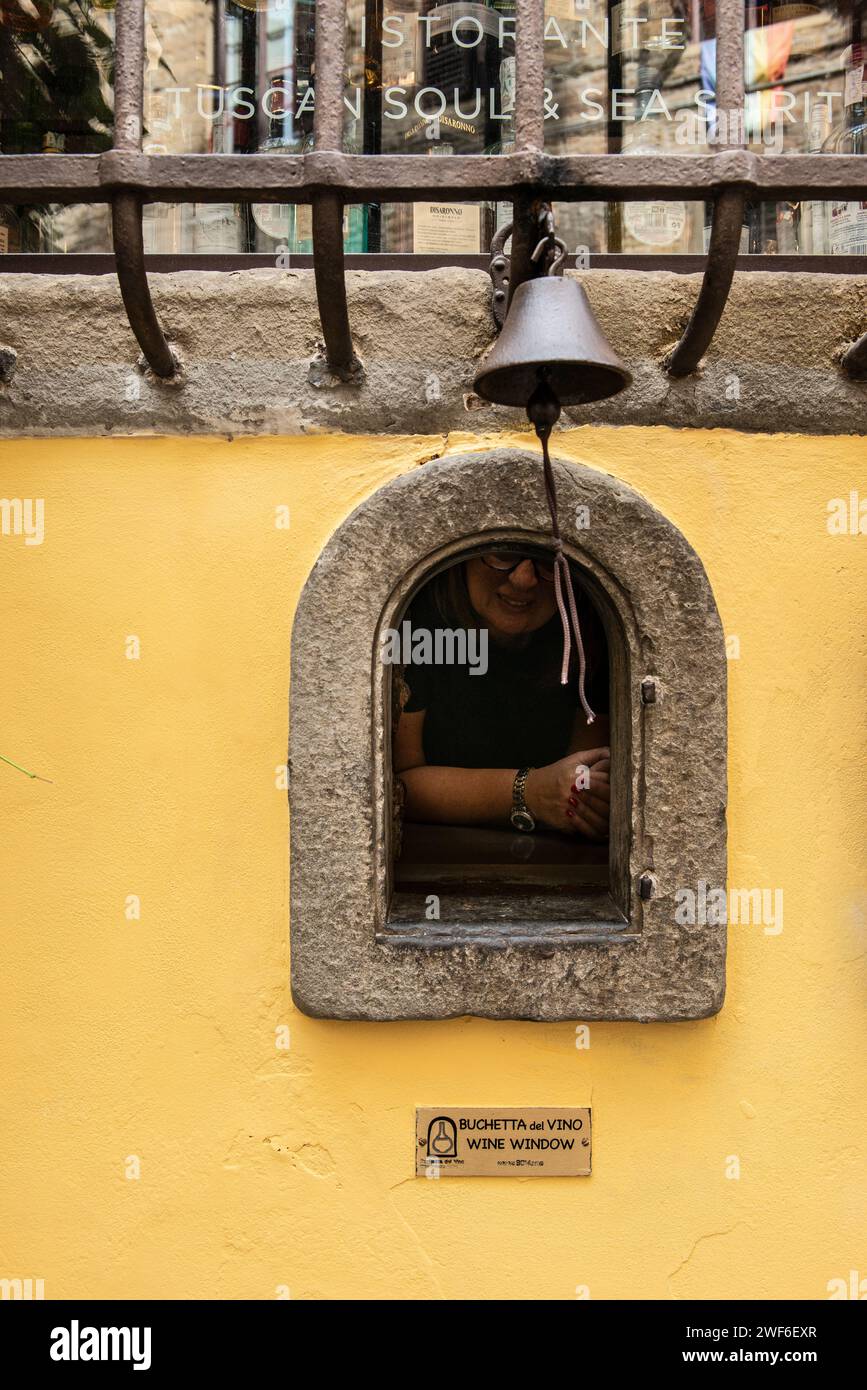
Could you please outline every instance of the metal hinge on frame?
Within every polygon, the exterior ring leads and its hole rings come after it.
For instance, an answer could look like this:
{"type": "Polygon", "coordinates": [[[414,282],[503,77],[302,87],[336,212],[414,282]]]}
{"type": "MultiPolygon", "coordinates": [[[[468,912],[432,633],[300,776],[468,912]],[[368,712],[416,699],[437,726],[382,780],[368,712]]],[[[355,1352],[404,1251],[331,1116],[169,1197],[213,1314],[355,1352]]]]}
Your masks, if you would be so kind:
{"type": "Polygon", "coordinates": [[[645,676],[641,682],[641,698],[644,705],[656,704],[658,697],[658,684],[656,679],[651,676],[645,676]]]}
{"type": "Polygon", "coordinates": [[[511,265],[510,257],[505,254],[505,245],[514,230],[511,222],[500,227],[492,238],[491,247],[492,258],[490,263],[489,270],[493,286],[492,311],[498,331],[502,329],[507,312],[511,265]]]}
{"type": "MultiPolygon", "coordinates": [[[[554,212],[550,203],[542,201],[535,210],[534,219],[538,224],[535,248],[530,257],[531,263],[540,268],[534,272],[562,276],[567,252],[566,244],[556,236],[554,212]]],[[[493,286],[492,311],[498,331],[502,330],[508,309],[510,296],[511,258],[505,253],[505,246],[514,231],[514,221],[499,227],[491,240],[491,259],[489,270],[493,286]]]]}

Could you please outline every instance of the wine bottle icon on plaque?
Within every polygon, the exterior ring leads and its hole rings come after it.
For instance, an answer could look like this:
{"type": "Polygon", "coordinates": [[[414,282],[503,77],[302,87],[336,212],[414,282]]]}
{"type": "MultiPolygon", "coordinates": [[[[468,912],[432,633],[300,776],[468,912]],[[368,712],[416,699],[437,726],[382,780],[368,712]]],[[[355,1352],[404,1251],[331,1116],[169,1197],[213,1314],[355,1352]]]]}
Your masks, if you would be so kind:
{"type": "Polygon", "coordinates": [[[433,1118],[428,1126],[427,1145],[427,1153],[429,1157],[442,1158],[457,1157],[457,1134],[455,1122],[451,1118],[443,1116],[433,1118]]]}

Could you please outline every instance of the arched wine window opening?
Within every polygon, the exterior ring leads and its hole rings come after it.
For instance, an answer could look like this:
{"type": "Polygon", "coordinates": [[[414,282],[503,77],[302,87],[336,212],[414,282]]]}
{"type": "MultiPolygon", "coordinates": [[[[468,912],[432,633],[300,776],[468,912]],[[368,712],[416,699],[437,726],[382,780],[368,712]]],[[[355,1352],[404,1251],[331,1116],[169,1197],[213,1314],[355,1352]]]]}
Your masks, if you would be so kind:
{"type": "MultiPolygon", "coordinates": [[[[399,937],[415,930],[432,939],[466,929],[469,936],[503,942],[557,923],[589,935],[624,931],[629,925],[629,844],[631,828],[629,724],[625,714],[629,660],[620,616],[599,580],[572,558],[587,663],[587,696],[596,719],[587,722],[577,694],[577,653],[573,650],[568,684],[561,685],[562,633],[550,581],[553,556],[548,537],[534,532],[498,529],[466,540],[462,553],[432,566],[395,613],[384,614],[378,645],[393,678],[385,677],[392,740],[386,767],[386,798],[391,797],[385,832],[391,839],[387,929],[399,937]],[[563,762],[581,786],[590,778],[602,745],[611,747],[612,814],[606,831],[596,819],[583,832],[563,801],[564,818],[540,816],[529,780],[526,804],[536,815],[531,831],[516,828],[511,819],[513,776],[524,766],[545,773],[563,762]],[[491,577],[482,565],[493,556],[526,557],[542,572],[537,583],[523,558],[518,566],[521,597],[530,604],[532,629],[515,640],[488,625],[472,606],[466,573],[475,565],[475,583],[491,577]],[[412,792],[420,780],[420,805],[414,806],[412,792]]],[[[495,572],[484,590],[495,609],[506,571],[495,572]]],[[[520,612],[510,625],[524,627],[520,612]]]]}

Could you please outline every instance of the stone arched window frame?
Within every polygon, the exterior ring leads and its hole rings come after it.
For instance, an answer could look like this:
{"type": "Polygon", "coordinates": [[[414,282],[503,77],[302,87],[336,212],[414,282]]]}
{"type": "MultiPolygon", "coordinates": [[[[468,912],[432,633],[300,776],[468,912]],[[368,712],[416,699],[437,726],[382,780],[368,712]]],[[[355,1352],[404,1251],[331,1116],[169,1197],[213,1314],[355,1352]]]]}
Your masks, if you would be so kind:
{"type": "Polygon", "coordinates": [[[380,1020],[475,1015],[501,1018],[674,1020],[706,1017],[720,1010],[725,989],[725,922],[680,922],[678,890],[722,887],[726,877],[726,657],[721,622],[703,564],[680,531],[634,490],[609,474],[555,460],[563,538],[570,557],[582,570],[606,625],[612,666],[612,895],[618,909],[607,922],[575,911],[565,921],[539,897],[505,917],[476,912],[459,922],[390,920],[392,808],[391,789],[392,668],[380,662],[380,632],[396,625],[412,593],[438,568],[484,543],[551,539],[538,454],[514,448],[435,460],[388,483],[360,505],[329,539],[302,592],[293,628],[290,743],[292,988],[297,1007],[314,1016],[380,1020]]]}

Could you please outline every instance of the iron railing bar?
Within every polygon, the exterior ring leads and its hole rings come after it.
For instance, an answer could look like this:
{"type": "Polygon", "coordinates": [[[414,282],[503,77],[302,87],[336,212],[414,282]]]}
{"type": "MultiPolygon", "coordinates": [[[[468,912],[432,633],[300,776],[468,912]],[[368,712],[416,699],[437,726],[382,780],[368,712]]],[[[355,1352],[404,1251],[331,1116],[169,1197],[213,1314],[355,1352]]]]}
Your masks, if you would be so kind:
{"type": "Polygon", "coordinates": [[[110,200],[110,194],[103,185],[101,175],[102,155],[52,155],[31,153],[24,155],[0,154],[0,200],[14,203],[34,201],[68,204],[76,202],[105,202],[110,200]]]}
{"type": "Polygon", "coordinates": [[[541,272],[531,258],[539,239],[538,230],[538,211],[541,199],[524,193],[519,193],[513,199],[513,228],[508,259],[508,293],[506,314],[519,285],[541,272]]]}
{"type": "MultiPolygon", "coordinates": [[[[684,377],[695,371],[712,341],[728,300],[738,258],[745,201],[744,189],[734,186],[722,190],[714,198],[709,246],[701,289],[689,320],[678,344],[665,362],[666,369],[673,377],[684,377]]],[[[718,0],[716,11],[716,109],[723,150],[737,148],[744,117],[744,9],[742,0],[718,0]]]]}
{"type": "MultiPolygon", "coordinates": [[[[730,121],[733,115],[737,118],[737,129],[742,128],[744,105],[744,9],[743,0],[717,0],[716,9],[716,105],[718,113],[724,113],[730,121]]],[[[725,144],[732,147],[732,128],[730,124],[726,137],[725,144]]]]}
{"type": "Polygon", "coordinates": [[[137,151],[112,150],[100,155],[0,155],[0,194],[4,202],[107,202],[118,191],[139,190],[146,201],[219,202],[248,198],[265,202],[309,203],[315,190],[330,187],[342,193],[346,202],[371,200],[410,201],[426,199],[431,192],[464,200],[497,197],[506,202],[521,194],[563,201],[645,200],[650,197],[676,200],[709,198],[729,185],[740,185],[749,196],[774,200],[805,195],[817,200],[865,198],[867,165],[863,155],[829,154],[760,155],[741,149],[705,155],[658,154],[554,156],[528,152],[489,157],[457,155],[432,159],[416,155],[354,155],[322,150],[303,155],[147,155],[137,151]]]}
{"type": "Polygon", "coordinates": [[[532,150],[541,152],[544,144],[544,23],[545,0],[515,0],[516,32],[515,146],[518,151],[532,150]]]}
{"type": "MultiPolygon", "coordinates": [[[[545,0],[516,0],[515,10],[516,28],[515,53],[516,66],[515,119],[515,147],[519,154],[528,153],[542,155],[544,147],[544,46],[545,0]]],[[[537,272],[531,256],[537,242],[536,217],[541,194],[536,188],[518,192],[513,198],[513,229],[509,262],[509,304],[518,286],[537,272]]]]}
{"type": "MultiPolygon", "coordinates": [[[[111,200],[113,243],[119,285],[130,326],[149,366],[158,377],[168,380],[176,376],[178,365],[159,323],[150,293],[144,255],[142,216],[143,198],[139,191],[121,190],[114,192],[111,200]]],[[[115,150],[120,153],[139,153],[142,141],[144,76],[144,0],[118,0],[115,33],[115,150]]]]}
{"type": "Polygon", "coordinates": [[[114,148],[121,151],[139,151],[142,145],[145,44],[145,27],[144,0],[118,0],[115,23],[114,148]]]}
{"type": "Polygon", "coordinates": [[[346,63],[346,0],[317,0],[315,7],[315,33],[316,73],[314,115],[314,144],[317,151],[326,150],[341,151],[343,142],[344,87],[346,63]]]}
{"type": "MultiPolygon", "coordinates": [[[[346,291],[343,230],[344,204],[342,193],[337,187],[315,190],[312,197],[313,258],[318,307],[328,366],[343,380],[358,380],[362,371],[353,346],[346,291]]],[[[344,0],[317,0],[315,23],[316,83],[314,118],[314,149],[318,154],[324,151],[341,152],[343,140],[343,103],[346,60],[346,8],[344,0]]]]}

